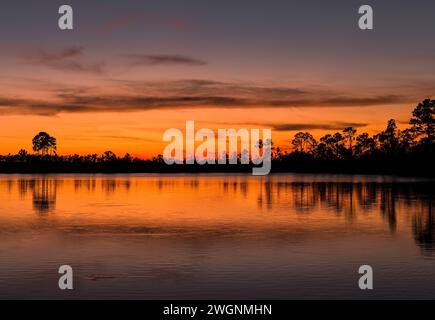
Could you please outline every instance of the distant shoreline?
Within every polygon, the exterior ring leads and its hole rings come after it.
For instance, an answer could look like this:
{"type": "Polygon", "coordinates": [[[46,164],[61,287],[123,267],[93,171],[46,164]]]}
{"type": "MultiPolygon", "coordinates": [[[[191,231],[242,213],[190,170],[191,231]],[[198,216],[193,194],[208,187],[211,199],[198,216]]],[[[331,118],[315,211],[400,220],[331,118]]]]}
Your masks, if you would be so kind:
{"type": "MultiPolygon", "coordinates": [[[[167,165],[163,163],[157,163],[150,161],[143,161],[136,163],[121,163],[117,162],[99,163],[60,163],[48,161],[40,161],[36,163],[0,163],[0,173],[5,174],[38,174],[51,173],[55,174],[70,173],[110,174],[131,173],[153,173],[166,174],[185,173],[190,174],[199,173],[252,173],[252,169],[253,165],[184,165],[167,165]]],[[[385,159],[380,161],[362,160],[334,160],[330,161],[320,160],[290,161],[283,162],[273,161],[271,173],[349,174],[390,175],[404,176],[413,177],[435,177],[435,171],[432,159],[424,159],[401,161],[396,159],[392,160],[385,159]]]]}

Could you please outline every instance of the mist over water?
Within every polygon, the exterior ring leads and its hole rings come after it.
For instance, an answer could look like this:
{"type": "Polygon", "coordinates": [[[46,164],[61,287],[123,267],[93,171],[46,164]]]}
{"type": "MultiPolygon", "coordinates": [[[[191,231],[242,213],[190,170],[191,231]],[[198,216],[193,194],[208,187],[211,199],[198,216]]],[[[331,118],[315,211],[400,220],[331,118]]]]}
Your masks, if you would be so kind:
{"type": "Polygon", "coordinates": [[[349,298],[433,298],[435,294],[435,218],[433,211],[435,183],[431,180],[376,176],[302,175],[287,174],[256,177],[249,175],[0,175],[0,298],[60,298],[204,299],[209,298],[232,299],[349,298]],[[74,290],[66,292],[58,290],[58,267],[66,263],[74,268],[74,290]],[[374,269],[374,291],[361,291],[358,287],[358,267],[369,263],[374,269]]]}

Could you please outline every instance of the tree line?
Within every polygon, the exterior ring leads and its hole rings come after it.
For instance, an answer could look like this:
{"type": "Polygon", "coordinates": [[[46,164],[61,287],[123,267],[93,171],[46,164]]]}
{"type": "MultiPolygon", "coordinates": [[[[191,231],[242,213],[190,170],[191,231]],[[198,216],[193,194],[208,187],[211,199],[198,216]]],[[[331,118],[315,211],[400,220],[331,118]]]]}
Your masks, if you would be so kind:
{"type": "MultiPolygon", "coordinates": [[[[401,165],[396,169],[408,171],[419,162],[426,165],[433,162],[435,150],[434,143],[435,129],[434,124],[435,100],[427,99],[417,105],[413,111],[408,128],[399,131],[395,119],[388,120],[385,130],[373,135],[364,132],[359,134],[354,127],[345,128],[341,131],[325,135],[317,141],[310,132],[297,132],[290,141],[290,151],[283,152],[280,146],[275,147],[272,141],[257,141],[257,148],[262,149],[266,146],[272,149],[273,171],[372,171],[374,167],[378,168],[377,173],[390,170],[396,163],[401,165]]],[[[144,160],[127,154],[121,157],[111,151],[107,151],[100,155],[96,154],[81,155],[77,154],[69,155],[57,155],[57,139],[44,132],[40,132],[32,139],[33,155],[22,148],[16,155],[0,156],[0,172],[10,172],[23,170],[27,172],[37,171],[42,168],[44,172],[51,169],[61,171],[87,171],[106,169],[113,172],[118,171],[162,171],[166,172],[183,171],[246,171],[250,170],[244,166],[214,166],[165,166],[163,156],[159,155],[151,159],[144,160]]],[[[240,154],[226,155],[227,158],[233,157],[242,158],[244,152],[240,154]]]]}
{"type": "Polygon", "coordinates": [[[340,132],[325,135],[317,141],[310,132],[300,132],[296,133],[291,141],[292,152],[288,153],[282,153],[279,147],[273,150],[275,159],[282,159],[300,157],[310,157],[314,159],[327,160],[335,160],[366,159],[384,157],[396,157],[408,155],[415,153],[431,155],[433,156],[435,131],[434,119],[435,107],[435,100],[426,99],[417,105],[412,113],[412,117],[409,122],[410,127],[403,130],[399,130],[394,119],[389,120],[385,129],[379,133],[372,136],[365,132],[358,135],[356,129],[352,127],[345,128],[340,132]]]}

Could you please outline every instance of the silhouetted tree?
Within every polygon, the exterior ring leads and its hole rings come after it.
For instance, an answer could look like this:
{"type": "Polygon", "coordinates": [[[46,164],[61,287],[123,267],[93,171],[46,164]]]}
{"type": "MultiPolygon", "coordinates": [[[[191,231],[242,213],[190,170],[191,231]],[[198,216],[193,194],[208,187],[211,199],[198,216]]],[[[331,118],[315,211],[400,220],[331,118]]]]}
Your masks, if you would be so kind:
{"type": "Polygon", "coordinates": [[[316,140],[314,138],[310,133],[306,132],[299,132],[294,135],[293,141],[292,139],[291,143],[296,151],[309,153],[310,152],[314,149],[317,144],[316,140]]]}
{"type": "Polygon", "coordinates": [[[91,155],[86,155],[84,158],[84,160],[85,162],[94,163],[98,162],[98,155],[96,154],[89,154],[91,155]]]}
{"type": "Polygon", "coordinates": [[[372,155],[376,150],[376,142],[374,138],[370,137],[368,133],[363,133],[356,137],[355,154],[358,158],[359,157],[367,155],[372,155]]]}
{"type": "Polygon", "coordinates": [[[152,161],[159,164],[163,164],[164,163],[164,159],[163,155],[160,154],[155,157],[153,157],[152,161]]]}
{"type": "Polygon", "coordinates": [[[33,146],[33,150],[37,152],[41,152],[43,156],[44,155],[48,154],[48,151],[55,151],[57,148],[57,144],[56,139],[45,132],[40,132],[33,138],[32,142],[33,146]]]}
{"type": "Polygon", "coordinates": [[[326,160],[330,159],[329,156],[328,151],[329,153],[328,148],[325,142],[320,142],[317,146],[314,154],[315,158],[322,160],[326,160]]]}
{"type": "Polygon", "coordinates": [[[335,155],[335,151],[334,150],[335,146],[335,142],[332,135],[330,134],[326,134],[326,135],[320,138],[320,142],[321,142],[318,147],[318,154],[320,158],[326,160],[330,160],[334,159],[335,155]]]}
{"type": "Polygon", "coordinates": [[[409,128],[402,131],[399,131],[399,148],[400,152],[405,153],[410,153],[415,146],[417,142],[416,141],[416,136],[415,132],[411,129],[410,130],[409,128]]]}
{"type": "Polygon", "coordinates": [[[394,154],[397,150],[399,143],[398,132],[396,123],[394,119],[390,119],[387,124],[387,128],[383,131],[374,137],[379,141],[379,142],[381,150],[383,153],[390,155],[394,154]]]}
{"type": "Polygon", "coordinates": [[[281,159],[282,155],[282,152],[280,147],[278,147],[280,146],[276,147],[275,155],[275,159],[281,159]]]}
{"type": "Polygon", "coordinates": [[[105,162],[112,162],[117,160],[117,158],[116,154],[111,151],[105,151],[102,156],[102,161],[105,162]]]}
{"type": "Polygon", "coordinates": [[[418,136],[422,136],[422,142],[426,144],[431,144],[434,142],[435,128],[434,120],[435,106],[435,100],[427,99],[417,105],[412,114],[413,116],[410,121],[411,126],[412,124],[412,129],[418,136]]]}
{"type": "Polygon", "coordinates": [[[28,157],[28,152],[24,149],[20,149],[17,155],[18,155],[19,159],[23,161],[24,160],[28,157]]]}
{"type": "Polygon", "coordinates": [[[330,160],[337,159],[341,159],[343,154],[344,154],[345,148],[343,144],[343,136],[338,132],[333,135],[329,134],[328,134],[321,138],[320,141],[325,145],[321,147],[323,149],[325,153],[324,155],[324,159],[330,160]]]}
{"type": "Polygon", "coordinates": [[[355,135],[357,131],[357,130],[351,127],[348,127],[343,130],[344,139],[347,140],[349,153],[352,158],[353,155],[353,143],[355,139],[355,135]]]}
{"type": "Polygon", "coordinates": [[[122,159],[123,161],[128,162],[132,162],[132,158],[130,154],[128,153],[126,153],[122,159]]]}

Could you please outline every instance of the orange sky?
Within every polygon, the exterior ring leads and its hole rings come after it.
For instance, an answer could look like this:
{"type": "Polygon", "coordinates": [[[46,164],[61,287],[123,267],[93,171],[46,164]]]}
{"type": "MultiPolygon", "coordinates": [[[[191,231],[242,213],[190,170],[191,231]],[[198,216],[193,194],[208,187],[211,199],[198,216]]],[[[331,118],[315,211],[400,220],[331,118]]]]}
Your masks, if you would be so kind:
{"type": "MultiPolygon", "coordinates": [[[[347,112],[352,112],[352,117],[342,115],[342,108],[329,108],[325,110],[315,108],[308,110],[291,110],[281,109],[265,110],[259,109],[254,112],[233,109],[227,110],[201,109],[177,111],[146,111],[130,113],[72,114],[61,114],[53,117],[21,115],[1,116],[8,119],[2,123],[0,130],[1,141],[0,153],[4,154],[17,152],[21,147],[31,151],[31,140],[37,132],[45,130],[58,139],[58,153],[62,154],[81,153],[101,153],[107,150],[111,150],[120,155],[128,152],[141,157],[149,157],[163,152],[166,143],[162,142],[163,131],[171,127],[184,129],[186,119],[195,120],[195,127],[199,129],[205,127],[214,129],[221,128],[239,128],[243,127],[254,128],[269,128],[268,124],[281,123],[281,119],[287,119],[292,123],[324,123],[328,121],[363,121],[371,124],[366,127],[358,128],[360,132],[374,133],[384,128],[386,122],[392,114],[385,114],[385,106],[381,110],[374,108],[356,108],[347,112]],[[263,118],[262,114],[269,114],[267,121],[263,118]],[[262,127],[256,124],[266,124],[262,127]]],[[[291,137],[296,131],[282,131],[272,130],[272,137],[275,144],[282,146],[289,146],[291,137]]],[[[397,114],[396,118],[406,119],[412,107],[403,105],[403,111],[397,114]]],[[[332,132],[336,130],[309,129],[318,138],[327,132],[332,132]]]]}

